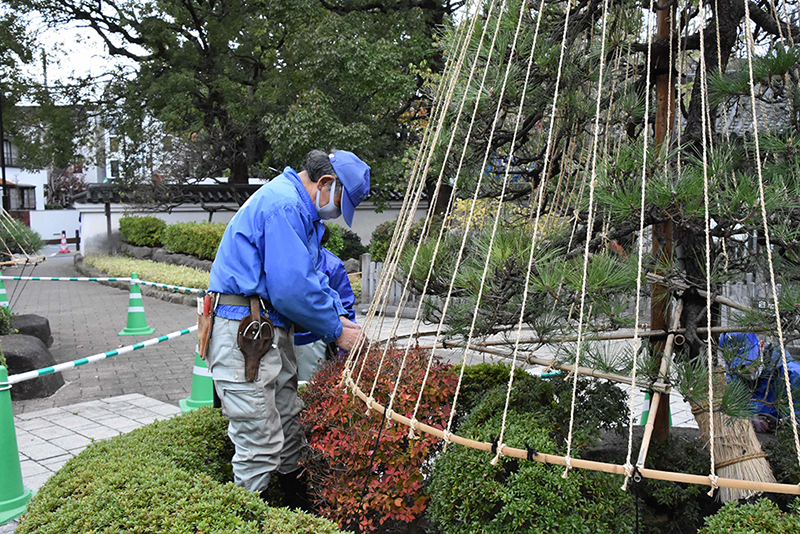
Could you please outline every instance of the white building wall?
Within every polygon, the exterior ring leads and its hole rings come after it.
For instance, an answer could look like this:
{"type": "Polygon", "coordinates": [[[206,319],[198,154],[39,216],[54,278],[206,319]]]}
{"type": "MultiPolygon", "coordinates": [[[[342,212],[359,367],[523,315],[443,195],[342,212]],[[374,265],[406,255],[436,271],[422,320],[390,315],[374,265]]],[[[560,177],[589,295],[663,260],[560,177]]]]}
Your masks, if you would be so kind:
{"type": "Polygon", "coordinates": [[[78,210],[71,209],[67,210],[39,210],[30,212],[30,227],[41,235],[42,239],[47,240],[59,239],[62,231],[65,231],[67,238],[71,239],[75,237],[75,232],[79,230],[79,217],[80,213],[78,210]]]}
{"type": "MultiPolygon", "coordinates": [[[[103,204],[76,204],[75,208],[80,214],[81,251],[84,255],[94,253],[106,253],[109,249],[106,218],[103,204]]],[[[119,221],[124,216],[154,216],[170,224],[181,222],[209,222],[209,212],[193,206],[182,206],[169,212],[156,212],[136,211],[125,205],[117,204],[111,206],[111,220],[112,240],[118,239],[119,221]]],[[[361,239],[363,245],[368,246],[374,229],[383,222],[396,219],[400,212],[401,203],[393,203],[380,213],[376,213],[373,202],[365,202],[355,210],[353,230],[361,239]]],[[[235,211],[218,211],[213,214],[211,222],[229,222],[235,211]]],[[[426,216],[427,204],[420,206],[415,215],[415,219],[421,219],[426,216]]],[[[347,227],[342,217],[331,221],[343,227],[347,227]]],[[[68,238],[75,234],[68,231],[68,238]]]]}

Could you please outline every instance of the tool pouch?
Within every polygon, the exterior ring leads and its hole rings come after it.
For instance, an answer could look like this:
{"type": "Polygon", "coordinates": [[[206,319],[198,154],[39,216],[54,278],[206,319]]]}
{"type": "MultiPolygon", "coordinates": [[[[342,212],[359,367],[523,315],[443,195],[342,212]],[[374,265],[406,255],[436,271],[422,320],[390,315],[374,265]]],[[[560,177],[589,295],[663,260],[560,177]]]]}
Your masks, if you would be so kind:
{"type": "Polygon", "coordinates": [[[201,359],[205,360],[209,344],[213,322],[213,309],[211,305],[211,295],[206,295],[203,297],[198,297],[197,301],[198,313],[198,353],[201,359]]]}
{"type": "Polygon", "coordinates": [[[237,339],[239,348],[244,356],[246,381],[251,382],[255,380],[261,359],[272,347],[274,338],[274,327],[270,319],[260,315],[260,300],[258,296],[250,296],[250,314],[242,319],[238,332],[237,339]]]}

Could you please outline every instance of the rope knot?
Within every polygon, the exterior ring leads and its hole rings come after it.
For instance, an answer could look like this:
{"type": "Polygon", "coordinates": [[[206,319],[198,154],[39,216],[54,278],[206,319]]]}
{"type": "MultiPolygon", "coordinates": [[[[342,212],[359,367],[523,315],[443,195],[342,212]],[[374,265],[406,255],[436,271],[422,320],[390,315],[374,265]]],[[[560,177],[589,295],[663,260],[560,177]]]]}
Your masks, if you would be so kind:
{"type": "Polygon", "coordinates": [[[625,477],[624,482],[620,489],[623,491],[627,491],[628,483],[633,473],[633,465],[629,462],[624,463],[625,477]]]}
{"type": "Polygon", "coordinates": [[[569,471],[572,469],[571,460],[570,456],[566,456],[565,459],[566,468],[562,474],[562,478],[566,479],[568,476],[569,471]]]}
{"type": "Polygon", "coordinates": [[[452,434],[448,431],[447,430],[443,430],[443,439],[446,445],[451,443],[452,442],[450,438],[452,434]]]}
{"type": "Polygon", "coordinates": [[[493,445],[494,450],[495,449],[496,449],[496,453],[495,457],[490,461],[491,465],[496,466],[499,460],[499,459],[503,454],[503,449],[507,446],[503,443],[499,443],[501,444],[493,445]]]}
{"type": "Polygon", "coordinates": [[[409,429],[408,439],[416,439],[415,431],[417,428],[419,422],[416,418],[412,418],[410,422],[409,429]]]}
{"type": "Polygon", "coordinates": [[[719,477],[718,476],[714,474],[709,474],[709,478],[711,482],[711,489],[708,493],[708,497],[713,497],[714,491],[719,487],[718,485],[718,481],[719,477]]]}

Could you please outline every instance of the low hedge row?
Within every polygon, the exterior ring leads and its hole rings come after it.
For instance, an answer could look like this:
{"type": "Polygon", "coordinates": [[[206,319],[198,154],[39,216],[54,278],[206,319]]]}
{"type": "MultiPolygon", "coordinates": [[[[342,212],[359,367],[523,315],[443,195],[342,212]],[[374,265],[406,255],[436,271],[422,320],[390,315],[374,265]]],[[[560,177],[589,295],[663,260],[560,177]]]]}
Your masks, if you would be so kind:
{"type": "Polygon", "coordinates": [[[144,246],[157,247],[162,245],[162,234],[167,225],[164,221],[155,217],[150,216],[146,217],[122,217],[120,220],[120,234],[123,240],[131,244],[138,246],[144,246]]]}
{"type": "Polygon", "coordinates": [[[16,532],[20,534],[48,534],[142,532],[177,533],[199,532],[274,533],[340,533],[335,525],[322,518],[282,508],[270,508],[256,495],[232,484],[229,464],[233,451],[226,434],[227,421],[217,409],[205,408],[169,420],[157,422],[125,435],[92,444],[50,478],[32,500],[16,532]]]}
{"type": "MultiPolygon", "coordinates": [[[[226,223],[177,223],[168,225],[163,221],[154,217],[122,217],[120,221],[120,235],[125,242],[138,246],[163,247],[172,252],[191,255],[203,259],[213,260],[226,227],[226,223]]],[[[368,249],[362,245],[358,234],[334,224],[329,224],[331,238],[326,248],[342,259],[357,258],[368,249]]]]}
{"type": "Polygon", "coordinates": [[[204,259],[213,260],[227,225],[223,223],[191,223],[179,223],[168,225],[163,233],[163,242],[166,249],[173,252],[192,255],[204,259]]]}

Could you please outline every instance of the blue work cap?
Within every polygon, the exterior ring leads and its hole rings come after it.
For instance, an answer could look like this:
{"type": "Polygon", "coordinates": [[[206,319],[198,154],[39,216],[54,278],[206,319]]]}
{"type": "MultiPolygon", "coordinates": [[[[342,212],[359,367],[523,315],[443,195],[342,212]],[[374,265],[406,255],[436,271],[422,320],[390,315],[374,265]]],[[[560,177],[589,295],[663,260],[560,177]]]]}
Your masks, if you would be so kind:
{"type": "Polygon", "coordinates": [[[368,194],[370,187],[370,167],[351,152],[342,150],[329,154],[330,161],[340,181],[344,187],[341,206],[345,221],[351,228],[355,209],[368,194]]]}

